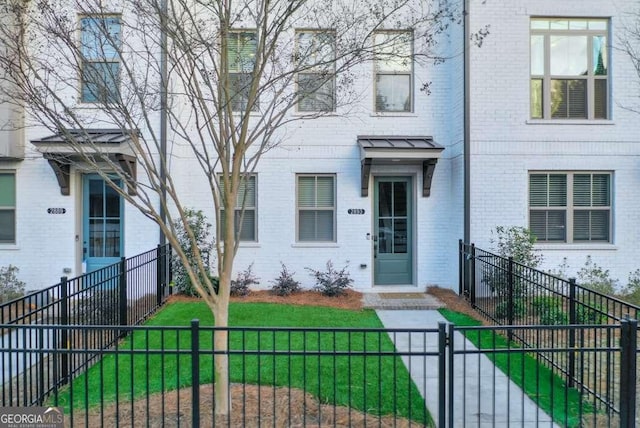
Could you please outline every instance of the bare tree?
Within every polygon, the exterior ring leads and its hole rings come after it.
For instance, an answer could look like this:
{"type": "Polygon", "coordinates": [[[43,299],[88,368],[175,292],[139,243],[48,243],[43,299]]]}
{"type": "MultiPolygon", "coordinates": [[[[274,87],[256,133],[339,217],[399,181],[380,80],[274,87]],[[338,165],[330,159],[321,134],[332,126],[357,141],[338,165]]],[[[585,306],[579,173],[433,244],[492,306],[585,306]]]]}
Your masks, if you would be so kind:
{"type": "MultiPolygon", "coordinates": [[[[630,59],[640,82],[640,8],[639,8],[624,15],[621,35],[618,39],[618,46],[620,50],[627,54],[630,59]]],[[[623,107],[640,114],[640,102],[638,102],[634,105],[626,105],[623,107]]],[[[635,95],[640,96],[640,85],[638,85],[638,88],[635,95]]]]}
{"type": "MultiPolygon", "coordinates": [[[[460,19],[457,2],[405,0],[75,0],[5,0],[0,8],[6,22],[0,29],[0,62],[2,101],[25,106],[28,122],[64,135],[75,156],[68,159],[98,173],[129,202],[157,224],[184,264],[193,285],[213,312],[216,326],[227,327],[230,281],[242,222],[236,215],[237,201],[244,201],[244,185],[263,155],[286,138],[287,125],[293,121],[308,120],[328,114],[348,114],[356,110],[363,91],[355,84],[357,67],[375,58],[390,63],[438,62],[446,59],[437,53],[437,44],[460,19]],[[205,273],[206,267],[185,217],[190,192],[179,189],[170,174],[171,152],[178,149],[188,152],[209,190],[215,212],[218,289],[205,273]],[[137,161],[138,175],[120,167],[91,136],[91,128],[116,128],[129,131],[130,147],[137,161]],[[175,220],[181,221],[194,244],[196,268],[192,268],[176,237],[175,220]],[[117,186],[117,180],[129,183],[129,189],[117,186]],[[407,51],[407,40],[414,47],[407,51]]],[[[215,413],[228,414],[228,358],[219,353],[215,359],[215,413]]],[[[227,350],[227,331],[217,331],[214,346],[219,351],[227,350]]]]}

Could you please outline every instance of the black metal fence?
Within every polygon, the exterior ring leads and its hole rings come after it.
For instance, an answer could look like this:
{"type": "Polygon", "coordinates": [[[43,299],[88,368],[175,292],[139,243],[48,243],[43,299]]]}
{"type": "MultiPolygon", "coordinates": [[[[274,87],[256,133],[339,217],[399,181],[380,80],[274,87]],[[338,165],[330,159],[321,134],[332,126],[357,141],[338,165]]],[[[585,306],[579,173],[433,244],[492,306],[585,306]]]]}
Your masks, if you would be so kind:
{"type": "MultiPolygon", "coordinates": [[[[631,318],[636,319],[640,313],[640,307],[630,304],[619,299],[579,285],[572,279],[567,280],[518,263],[511,258],[505,258],[460,241],[459,263],[460,269],[459,293],[468,299],[474,308],[494,323],[510,327],[504,329],[508,338],[517,342],[527,349],[540,349],[545,347],[575,349],[595,349],[601,346],[610,346],[611,340],[620,340],[617,330],[605,330],[599,333],[583,334],[581,330],[565,329],[550,335],[549,330],[542,328],[527,328],[515,329],[510,326],[612,325],[617,326],[621,321],[631,318]]],[[[615,401],[615,394],[619,387],[616,378],[610,372],[611,368],[622,364],[617,354],[608,355],[605,359],[586,359],[577,353],[561,353],[540,350],[537,355],[570,386],[579,388],[592,395],[594,400],[613,409],[615,401]],[[599,387],[600,382],[607,382],[606,391],[599,387]]]]}
{"type": "Polygon", "coordinates": [[[87,371],[64,384],[54,382],[54,388],[47,388],[48,376],[61,377],[41,363],[21,375],[38,390],[38,400],[34,404],[15,383],[3,389],[2,406],[31,405],[62,406],[68,426],[419,426],[457,427],[462,426],[612,426],[635,427],[636,350],[635,321],[603,326],[562,326],[456,327],[442,323],[435,329],[217,328],[199,325],[196,319],[186,327],[12,325],[18,337],[58,337],[63,333],[85,337],[97,331],[107,336],[125,331],[128,336],[107,349],[84,339],[73,348],[48,347],[43,340],[36,341],[39,346],[19,351],[2,340],[3,371],[12,370],[23,359],[34,357],[39,361],[100,357],[87,371]],[[575,353],[580,361],[591,361],[608,374],[583,372],[582,376],[602,377],[595,394],[580,385],[571,386],[546,367],[541,355],[555,354],[559,359],[575,353]],[[515,346],[504,339],[509,329],[521,336],[524,330],[547,331],[547,337],[563,337],[570,329],[578,337],[594,336],[601,339],[595,347],[574,348],[542,341],[528,348],[515,346]],[[228,388],[232,410],[230,419],[214,413],[214,358],[218,354],[227,355],[230,378],[228,388]],[[217,330],[228,330],[227,352],[213,347],[213,336],[217,330]]]}
{"type": "Polygon", "coordinates": [[[74,327],[85,325],[126,326],[140,324],[163,303],[171,292],[169,285],[171,252],[170,246],[166,245],[129,258],[122,258],[120,262],[74,278],[62,277],[60,283],[0,305],[0,314],[2,326],[2,346],[12,350],[13,358],[3,353],[2,392],[5,405],[18,404],[31,405],[42,401],[44,397],[87,369],[101,355],[98,351],[112,346],[127,333],[127,329],[81,329],[74,327]],[[23,325],[62,326],[74,326],[73,328],[58,328],[44,327],[36,329],[17,328],[23,325]],[[80,354],[66,350],[89,349],[94,351],[80,354]]]}

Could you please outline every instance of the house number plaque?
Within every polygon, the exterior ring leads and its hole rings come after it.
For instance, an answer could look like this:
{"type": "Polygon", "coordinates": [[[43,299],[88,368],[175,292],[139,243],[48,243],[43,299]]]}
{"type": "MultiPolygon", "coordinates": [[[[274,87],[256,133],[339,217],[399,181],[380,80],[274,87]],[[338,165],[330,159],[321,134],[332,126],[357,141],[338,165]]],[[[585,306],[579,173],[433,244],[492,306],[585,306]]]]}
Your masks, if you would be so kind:
{"type": "Polygon", "coordinates": [[[363,209],[348,209],[348,214],[353,215],[361,215],[365,214],[365,210],[363,209]]]}
{"type": "Polygon", "coordinates": [[[64,208],[48,208],[47,211],[48,214],[64,214],[66,213],[66,209],[64,208]]]}

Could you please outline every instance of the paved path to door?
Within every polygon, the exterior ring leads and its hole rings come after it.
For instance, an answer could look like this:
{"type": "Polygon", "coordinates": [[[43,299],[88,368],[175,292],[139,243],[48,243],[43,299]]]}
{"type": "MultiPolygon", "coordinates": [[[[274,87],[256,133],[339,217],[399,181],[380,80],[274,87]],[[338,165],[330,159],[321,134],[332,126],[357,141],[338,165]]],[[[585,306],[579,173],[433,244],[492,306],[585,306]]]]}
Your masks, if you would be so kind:
{"type": "MultiPolygon", "coordinates": [[[[484,355],[479,355],[456,355],[454,363],[454,427],[525,427],[556,426],[548,415],[537,406],[516,384],[511,381],[484,355]]],[[[409,369],[412,379],[425,399],[427,407],[436,422],[438,421],[438,357],[402,356],[404,363],[409,369]]],[[[378,316],[387,329],[430,329],[437,328],[439,322],[447,322],[437,310],[377,310],[378,316]]],[[[419,334],[397,333],[389,335],[399,352],[415,351],[438,352],[438,334],[419,334]]],[[[477,349],[460,334],[456,333],[454,340],[456,349],[462,349],[462,341],[466,341],[466,350],[477,349]]]]}

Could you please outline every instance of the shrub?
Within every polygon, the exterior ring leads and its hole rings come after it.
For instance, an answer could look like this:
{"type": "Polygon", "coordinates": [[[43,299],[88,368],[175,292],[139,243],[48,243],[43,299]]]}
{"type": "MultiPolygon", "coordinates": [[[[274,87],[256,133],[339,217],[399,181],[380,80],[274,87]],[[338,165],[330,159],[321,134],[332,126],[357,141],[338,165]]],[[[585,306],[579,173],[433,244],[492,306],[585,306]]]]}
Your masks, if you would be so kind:
{"type": "Polygon", "coordinates": [[[255,277],[252,271],[253,263],[252,263],[245,270],[238,273],[235,280],[231,280],[230,289],[230,294],[233,296],[237,296],[241,297],[249,295],[251,292],[250,286],[259,284],[259,278],[255,277]]]}
{"type": "Polygon", "coordinates": [[[286,296],[300,291],[300,283],[293,278],[294,272],[289,272],[284,264],[281,261],[281,269],[280,274],[273,282],[272,280],[273,286],[271,289],[271,293],[281,296],[286,296]]]}
{"type": "Polygon", "coordinates": [[[557,307],[550,307],[540,313],[539,322],[543,325],[564,325],[568,324],[568,317],[567,313],[560,308],[556,306],[557,307]]]}
{"type": "Polygon", "coordinates": [[[603,313],[603,309],[600,305],[594,304],[587,306],[581,303],[576,303],[576,324],[602,324],[606,321],[606,317],[603,313]]]}
{"type": "Polygon", "coordinates": [[[640,305],[640,268],[629,274],[628,283],[622,293],[623,299],[633,304],[640,305]]]}
{"type": "Polygon", "coordinates": [[[326,270],[322,271],[312,269],[307,267],[306,270],[310,271],[310,275],[315,278],[316,284],[314,289],[327,296],[333,297],[343,295],[353,282],[347,269],[348,264],[338,271],[334,268],[330,259],[326,264],[326,270]]]}
{"type": "MultiPolygon", "coordinates": [[[[216,293],[218,281],[216,277],[211,276],[210,272],[211,262],[210,258],[213,250],[213,241],[210,235],[211,224],[207,222],[206,218],[200,210],[185,209],[184,214],[185,220],[193,234],[204,265],[204,271],[201,272],[198,268],[195,255],[196,251],[182,220],[175,221],[173,225],[175,229],[178,242],[189,261],[191,268],[203,282],[205,274],[212,280],[216,293]]],[[[191,281],[186,268],[178,256],[175,253],[172,258],[173,278],[173,285],[177,288],[178,292],[190,296],[199,296],[191,281]]]]}
{"type": "Polygon", "coordinates": [[[81,299],[77,302],[72,315],[72,322],[84,325],[119,325],[119,293],[117,289],[112,290],[102,290],[96,291],[89,295],[81,299]]]}
{"type": "Polygon", "coordinates": [[[2,303],[24,296],[25,283],[17,278],[17,275],[19,271],[18,267],[11,265],[4,267],[0,267],[0,303],[2,303]]]}
{"type": "Polygon", "coordinates": [[[599,266],[592,260],[591,256],[587,256],[585,264],[578,272],[577,275],[580,285],[606,295],[612,295],[615,291],[616,285],[618,281],[610,277],[609,269],[608,271],[599,266]]]}
{"type": "MultiPolygon", "coordinates": [[[[513,314],[514,318],[520,318],[526,315],[526,306],[521,299],[514,299],[513,304],[513,314]]],[[[507,319],[509,315],[508,307],[508,302],[500,302],[496,307],[495,314],[496,318],[501,319],[507,319]]]]}

